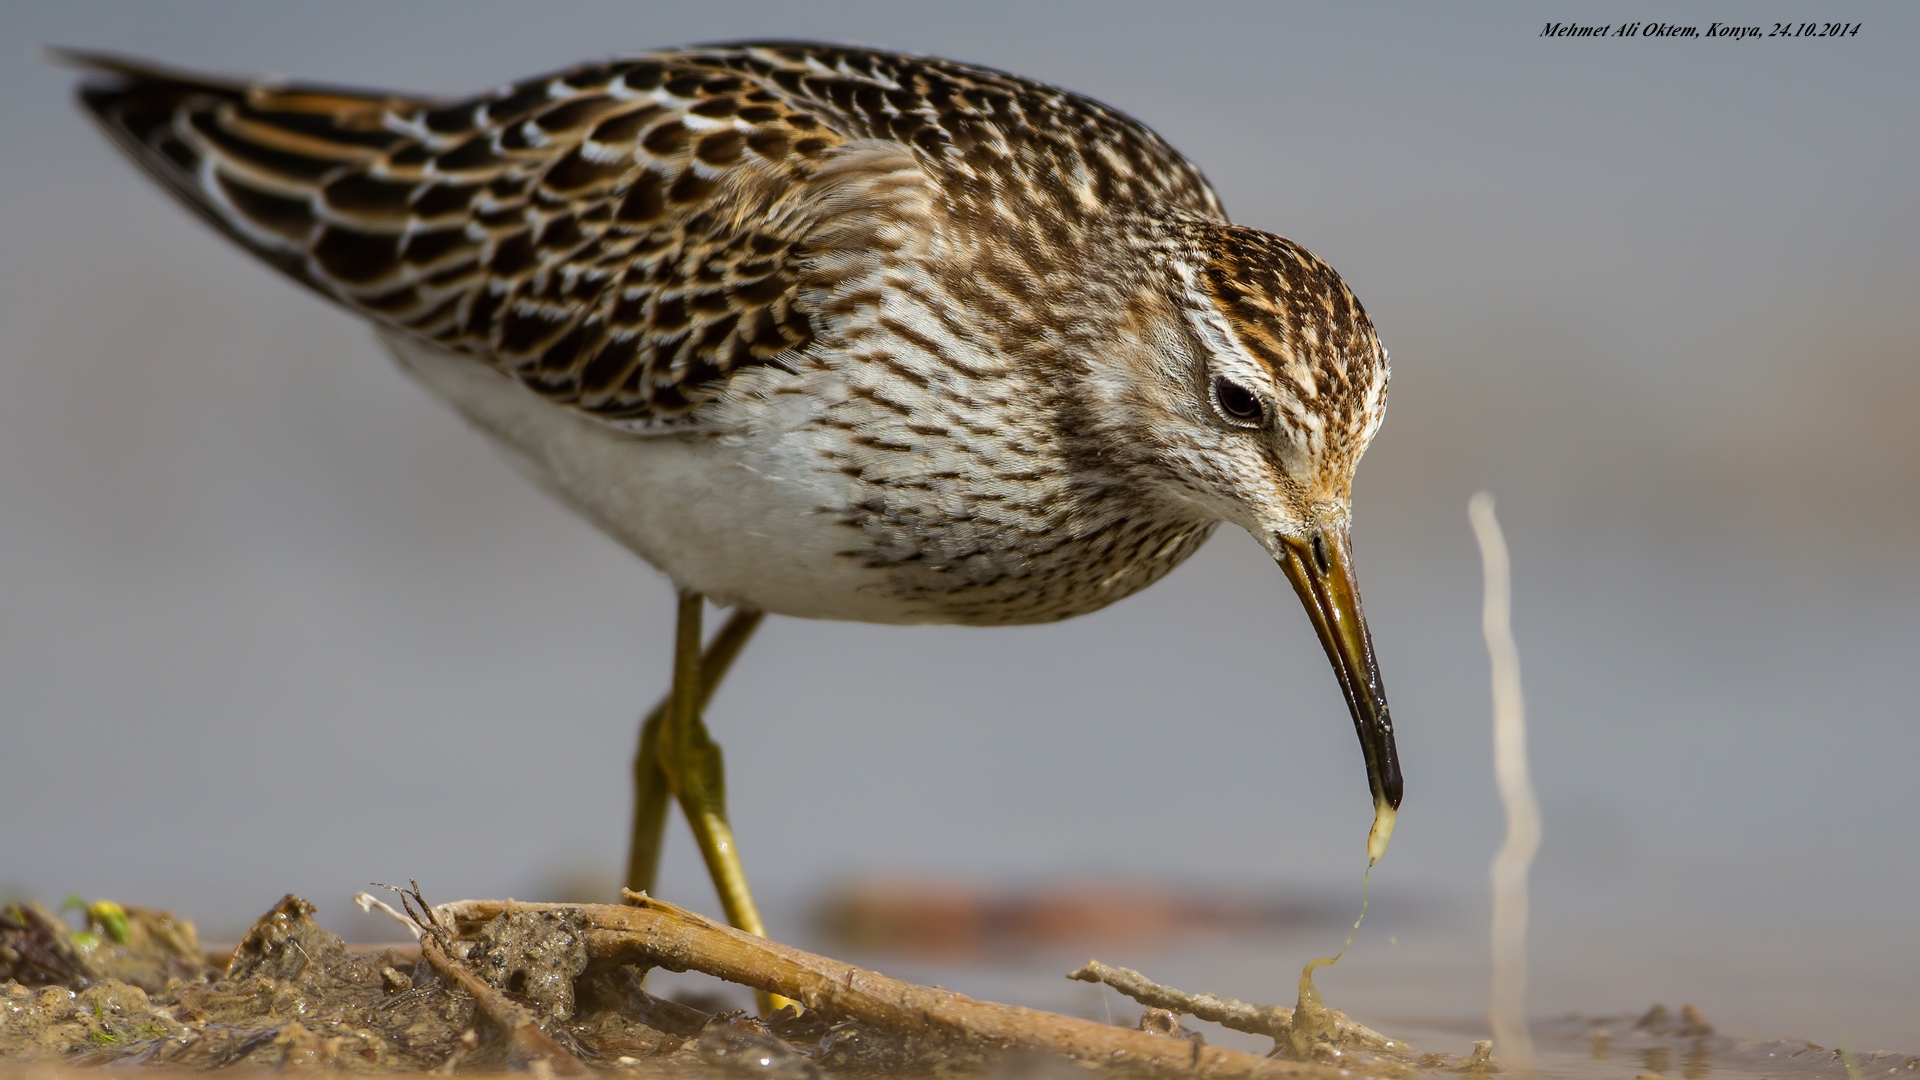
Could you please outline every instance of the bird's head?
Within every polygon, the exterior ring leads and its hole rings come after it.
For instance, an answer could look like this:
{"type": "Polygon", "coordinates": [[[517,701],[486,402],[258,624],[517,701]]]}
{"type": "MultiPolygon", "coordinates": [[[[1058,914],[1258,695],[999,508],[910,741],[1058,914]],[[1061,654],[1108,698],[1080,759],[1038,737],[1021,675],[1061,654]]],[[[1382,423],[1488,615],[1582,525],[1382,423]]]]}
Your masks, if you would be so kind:
{"type": "Polygon", "coordinates": [[[1326,263],[1289,240],[1251,229],[1212,222],[1182,222],[1180,241],[1165,248],[1167,274],[1156,284],[1146,309],[1136,309],[1125,389],[1112,388],[1104,395],[1135,460],[1159,491],[1200,513],[1245,527],[1279,563],[1301,598],[1336,671],[1362,743],[1376,814],[1370,857],[1383,853],[1402,791],[1393,730],[1352,564],[1349,538],[1352,474],[1385,415],[1389,361],[1360,302],[1326,263]]]}

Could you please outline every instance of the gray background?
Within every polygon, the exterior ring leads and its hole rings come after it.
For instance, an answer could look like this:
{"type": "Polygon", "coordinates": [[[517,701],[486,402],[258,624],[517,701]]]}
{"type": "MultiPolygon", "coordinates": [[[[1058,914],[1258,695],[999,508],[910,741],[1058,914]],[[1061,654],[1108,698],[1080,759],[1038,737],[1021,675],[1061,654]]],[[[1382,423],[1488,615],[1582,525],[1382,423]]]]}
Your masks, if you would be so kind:
{"type": "MultiPolygon", "coordinates": [[[[72,74],[40,62],[42,42],[121,50],[188,67],[460,93],[589,57],[742,35],[848,39],[978,61],[1081,90],[1142,118],[1203,166],[1237,220],[1296,238],[1336,265],[1367,304],[1396,360],[1390,418],[1357,481],[1357,557],[1408,771],[1406,816],[1374,883],[1384,905],[1324,987],[1364,1016],[1472,1017],[1483,1008],[1486,864],[1499,838],[1468,494],[1493,490],[1516,557],[1516,615],[1547,836],[1535,879],[1534,1009],[1599,1011],[1697,999],[1725,1030],[1920,1048],[1920,852],[1913,805],[1920,754],[1920,197],[1920,10],[1910,5],[1344,6],[1090,4],[10,4],[0,30],[0,889],[56,900],[71,891],[173,907],[228,938],[288,889],[356,936],[387,935],[345,905],[362,883],[417,877],[433,897],[611,890],[622,849],[633,722],[665,682],[671,599],[665,581],[532,490],[383,356],[362,324],[281,280],[183,213],[115,154],[68,103],[72,74]],[[1544,19],[1660,19],[1850,19],[1865,27],[1843,41],[1541,40],[1544,19]]],[[[797,934],[809,898],[847,873],[910,872],[1008,883],[1115,876],[1261,887],[1352,902],[1369,814],[1359,756],[1332,676],[1284,579],[1244,536],[1224,534],[1163,585],[1105,612],[1056,627],[983,631],[771,622],[715,705],[742,846],[777,927],[797,934]]],[[[1293,965],[1339,937],[1329,929],[1265,947],[1103,953],[1244,996],[1289,1000],[1293,965]]],[[[710,906],[692,846],[675,834],[662,892],[710,906]]],[[[948,986],[994,988],[979,968],[946,973],[948,986]]],[[[1052,1004],[1059,969],[1021,994],[1052,1004]]]]}

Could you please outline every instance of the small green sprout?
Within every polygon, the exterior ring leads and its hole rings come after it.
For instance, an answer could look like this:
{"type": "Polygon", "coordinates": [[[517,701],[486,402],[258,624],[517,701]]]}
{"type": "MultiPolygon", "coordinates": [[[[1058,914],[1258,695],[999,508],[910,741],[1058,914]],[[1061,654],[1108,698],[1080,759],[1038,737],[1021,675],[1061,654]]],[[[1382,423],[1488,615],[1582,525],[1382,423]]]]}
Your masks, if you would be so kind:
{"type": "Polygon", "coordinates": [[[85,908],[90,920],[102,927],[116,943],[125,944],[130,940],[130,930],[127,913],[122,905],[110,900],[102,899],[85,908]]]}
{"type": "Polygon", "coordinates": [[[98,934],[87,931],[73,932],[69,937],[71,943],[77,951],[83,954],[89,953],[98,948],[102,942],[98,934]]]}
{"type": "Polygon", "coordinates": [[[119,1035],[103,1030],[90,1033],[89,1037],[95,1044],[102,1045],[117,1044],[120,1040],[119,1035]]]}

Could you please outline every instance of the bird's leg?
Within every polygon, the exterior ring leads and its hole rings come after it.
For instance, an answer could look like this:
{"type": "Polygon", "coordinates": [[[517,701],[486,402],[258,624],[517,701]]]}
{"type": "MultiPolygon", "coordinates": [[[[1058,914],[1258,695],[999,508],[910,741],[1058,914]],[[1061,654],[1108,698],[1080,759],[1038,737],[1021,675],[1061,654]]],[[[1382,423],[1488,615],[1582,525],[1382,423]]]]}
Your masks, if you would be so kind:
{"type": "Polygon", "coordinates": [[[724,767],[720,747],[712,740],[700,716],[701,696],[701,623],[703,596],[688,590],[680,594],[673,679],[669,707],[658,737],[658,762],[693,831],[729,921],[738,928],[764,937],[764,927],[748,890],[725,811],[724,767]]]}
{"type": "MultiPolygon", "coordinates": [[[[645,717],[633,766],[635,797],[625,888],[641,892],[651,892],[656,879],[668,804],[672,791],[659,760],[659,734],[672,701],[670,693],[645,717]]],[[[733,662],[763,620],[764,612],[738,608],[705,648],[700,665],[700,704],[703,710],[733,662]]]]}
{"type": "MultiPolygon", "coordinates": [[[[709,736],[700,716],[704,696],[701,645],[702,594],[683,590],[679,596],[673,681],[665,717],[658,731],[656,760],[691,827],[730,924],[755,936],[766,937],[765,927],[750,892],[726,815],[724,773],[721,749],[709,736]]],[[[793,1003],[763,992],[756,994],[763,1016],[793,1003]]]]}

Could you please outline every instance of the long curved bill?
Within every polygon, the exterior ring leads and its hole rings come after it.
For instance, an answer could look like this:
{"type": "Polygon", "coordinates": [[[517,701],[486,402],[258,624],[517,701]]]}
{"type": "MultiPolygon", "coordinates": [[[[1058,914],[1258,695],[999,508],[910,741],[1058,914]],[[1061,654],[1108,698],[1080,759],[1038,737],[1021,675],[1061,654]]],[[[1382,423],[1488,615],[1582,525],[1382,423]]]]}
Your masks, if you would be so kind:
{"type": "Polygon", "coordinates": [[[1343,523],[1322,528],[1301,539],[1281,537],[1280,564],[1298,592],[1339,679],[1362,746],[1375,810],[1375,821],[1368,842],[1370,866],[1384,854],[1394,826],[1402,794],[1402,781],[1391,720],[1352,566],[1348,527],[1343,523]]]}

